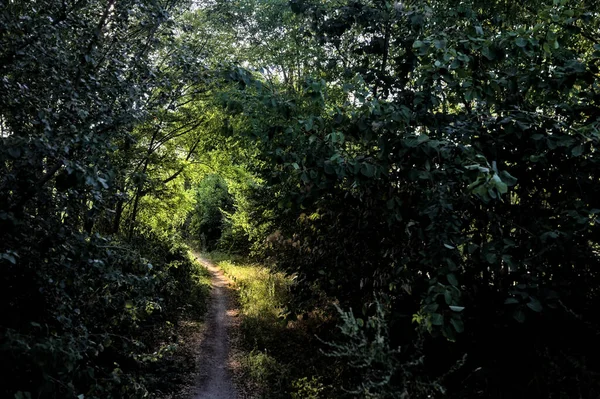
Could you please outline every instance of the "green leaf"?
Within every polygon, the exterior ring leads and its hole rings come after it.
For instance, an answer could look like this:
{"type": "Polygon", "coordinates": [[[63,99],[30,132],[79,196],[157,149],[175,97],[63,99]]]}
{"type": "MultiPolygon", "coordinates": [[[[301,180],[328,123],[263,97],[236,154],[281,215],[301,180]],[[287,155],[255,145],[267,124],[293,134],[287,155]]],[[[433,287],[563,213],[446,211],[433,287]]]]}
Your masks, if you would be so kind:
{"type": "Polygon", "coordinates": [[[582,145],[578,145],[571,150],[571,154],[576,157],[583,155],[584,149],[582,145]]]}
{"type": "Polygon", "coordinates": [[[1,253],[1,258],[3,258],[7,260],[14,265],[15,263],[16,265],[16,257],[9,253],[3,253],[2,255],[1,253]]]}
{"type": "Polygon", "coordinates": [[[484,167],[478,164],[472,164],[474,165],[469,165],[465,166],[465,169],[470,170],[476,170],[482,173],[489,173],[490,171],[490,169],[486,167],[484,167]]]}
{"type": "Polygon", "coordinates": [[[482,52],[483,55],[490,61],[494,59],[495,57],[494,53],[490,50],[490,48],[486,46],[487,47],[483,47],[482,52]]]}
{"type": "Polygon", "coordinates": [[[409,148],[416,147],[420,144],[418,137],[409,137],[404,140],[404,144],[409,148]]]}
{"type": "Polygon", "coordinates": [[[422,309],[425,311],[431,313],[433,313],[437,311],[439,307],[439,304],[435,303],[427,305],[422,309]]]}
{"type": "Polygon", "coordinates": [[[360,170],[363,175],[367,177],[373,177],[375,173],[375,166],[368,163],[363,163],[360,170]]]}
{"type": "Polygon", "coordinates": [[[520,323],[524,323],[526,317],[525,314],[522,309],[518,309],[513,312],[513,317],[516,321],[520,323]]]}
{"type": "Polygon", "coordinates": [[[312,130],[313,126],[313,118],[306,120],[304,124],[305,129],[307,132],[312,130]]]}
{"type": "Polygon", "coordinates": [[[507,184],[501,181],[500,182],[496,182],[496,188],[500,194],[506,194],[508,190],[508,188],[507,184]]]}
{"type": "Polygon", "coordinates": [[[465,308],[466,307],[458,306],[449,306],[450,309],[455,312],[462,312],[465,308]]]}
{"type": "Polygon", "coordinates": [[[423,46],[425,44],[422,41],[418,40],[416,40],[413,44],[412,48],[419,48],[423,46]]]}
{"type": "Polygon", "coordinates": [[[513,304],[517,304],[520,302],[515,298],[514,298],[510,297],[512,298],[507,298],[504,302],[504,304],[508,305],[513,304]]]}
{"type": "Polygon", "coordinates": [[[543,308],[540,302],[536,298],[532,297],[530,297],[530,302],[529,302],[526,304],[528,308],[537,313],[541,312],[543,309],[543,308]]]}
{"type": "Polygon", "coordinates": [[[502,179],[502,181],[506,183],[507,185],[512,187],[513,186],[517,183],[517,179],[508,172],[506,171],[500,171],[500,173],[499,174],[502,179]]]}
{"type": "Polygon", "coordinates": [[[473,254],[479,247],[480,246],[474,243],[469,243],[467,247],[467,251],[469,254],[473,254]]]}
{"type": "Polygon", "coordinates": [[[9,147],[8,150],[8,152],[11,157],[16,159],[20,157],[21,155],[21,149],[17,147],[9,147]]]}
{"type": "Polygon", "coordinates": [[[520,37],[516,39],[515,42],[517,46],[522,48],[527,46],[528,41],[525,39],[521,37],[520,37]]]}
{"type": "Polygon", "coordinates": [[[458,281],[456,277],[453,273],[450,273],[446,275],[448,282],[453,286],[457,287],[458,285],[458,281]]]}
{"type": "Polygon", "coordinates": [[[431,320],[431,324],[433,325],[437,325],[438,326],[443,324],[444,319],[442,315],[438,313],[434,313],[430,315],[431,320]]]}
{"type": "Polygon", "coordinates": [[[108,189],[109,187],[108,183],[107,183],[106,179],[105,179],[98,177],[97,179],[100,183],[104,189],[108,189]]]}
{"type": "Polygon", "coordinates": [[[497,260],[497,256],[495,253],[491,252],[487,252],[485,256],[486,260],[491,264],[495,264],[497,260]]]}
{"type": "Polygon", "coordinates": [[[461,333],[464,332],[464,325],[462,320],[460,320],[452,318],[450,321],[450,322],[454,328],[457,333],[461,333]]]}
{"type": "Polygon", "coordinates": [[[475,97],[475,91],[471,89],[467,89],[465,93],[465,97],[464,95],[466,101],[472,101],[475,97]]]}
{"type": "Polygon", "coordinates": [[[394,208],[395,204],[395,200],[393,198],[386,201],[386,206],[388,210],[390,210],[394,208]]]}
{"type": "Polygon", "coordinates": [[[447,340],[451,342],[455,342],[456,341],[455,337],[455,333],[453,328],[449,325],[445,325],[444,327],[443,325],[442,332],[443,336],[447,338],[447,340]]]}
{"type": "Polygon", "coordinates": [[[452,294],[450,290],[446,290],[444,293],[444,298],[447,305],[450,305],[453,301],[453,299],[452,294]]]}

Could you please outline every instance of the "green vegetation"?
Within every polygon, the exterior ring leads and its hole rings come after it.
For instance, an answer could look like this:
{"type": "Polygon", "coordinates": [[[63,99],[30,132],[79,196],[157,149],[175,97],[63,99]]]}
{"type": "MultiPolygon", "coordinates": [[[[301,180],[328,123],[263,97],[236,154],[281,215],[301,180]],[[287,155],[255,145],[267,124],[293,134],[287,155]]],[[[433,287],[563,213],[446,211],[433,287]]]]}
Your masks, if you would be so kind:
{"type": "Polygon", "coordinates": [[[10,1],[0,3],[0,314],[0,371],[3,375],[0,398],[134,398],[175,391],[179,379],[177,346],[182,326],[201,317],[205,309],[208,289],[206,275],[190,256],[178,232],[194,203],[183,189],[182,168],[196,141],[176,135],[184,121],[168,112],[175,97],[181,101],[181,92],[171,86],[167,94],[161,88],[176,82],[182,70],[193,71],[170,47],[177,28],[174,17],[189,5],[184,1],[91,1],[10,1]]]}
{"type": "Polygon", "coordinates": [[[196,195],[196,206],[191,218],[190,229],[191,234],[194,239],[199,242],[200,246],[207,249],[214,249],[218,240],[220,239],[226,229],[225,214],[232,207],[232,200],[228,190],[227,184],[223,178],[218,175],[207,175],[198,185],[196,195]]]}
{"type": "Polygon", "coordinates": [[[466,397],[591,398],[600,396],[600,354],[595,341],[600,331],[600,273],[600,164],[600,4],[591,0],[408,0],[236,0],[7,0],[0,3],[0,313],[1,396],[11,398],[133,398],[171,392],[178,328],[200,318],[206,306],[206,277],[188,255],[185,240],[265,265],[267,269],[222,263],[240,286],[242,365],[259,396],[276,397],[462,398],[466,397]]]}
{"type": "Polygon", "coordinates": [[[251,263],[245,262],[239,257],[233,257],[222,253],[214,252],[209,254],[211,260],[217,264],[235,283],[239,290],[239,299],[242,315],[246,318],[273,320],[277,320],[284,309],[289,299],[289,292],[292,282],[282,274],[272,272],[266,267],[251,263]]]}
{"type": "Polygon", "coordinates": [[[244,392],[249,392],[255,397],[291,397],[304,398],[335,397],[331,387],[325,388],[322,379],[334,379],[340,367],[307,349],[317,350],[323,346],[314,335],[326,321],[321,313],[306,314],[299,320],[288,322],[284,317],[291,293],[292,279],[241,257],[214,252],[209,254],[209,258],[218,265],[235,284],[236,295],[239,306],[238,325],[235,330],[234,362],[239,363],[238,379],[244,392]]]}

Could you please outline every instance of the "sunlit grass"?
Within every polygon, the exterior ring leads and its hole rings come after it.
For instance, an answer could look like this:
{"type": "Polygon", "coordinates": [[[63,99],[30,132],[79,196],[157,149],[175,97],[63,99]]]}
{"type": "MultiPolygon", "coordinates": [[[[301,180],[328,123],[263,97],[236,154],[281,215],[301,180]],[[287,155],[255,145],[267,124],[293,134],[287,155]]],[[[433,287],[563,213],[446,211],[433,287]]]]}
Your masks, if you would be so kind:
{"type": "Polygon", "coordinates": [[[289,379],[289,367],[275,356],[280,351],[278,346],[288,337],[286,333],[287,324],[280,316],[288,298],[291,284],[291,279],[283,274],[274,272],[261,265],[249,262],[240,257],[214,252],[206,256],[222,269],[229,278],[234,282],[239,306],[240,323],[238,332],[239,336],[239,346],[236,351],[236,360],[240,367],[241,378],[246,389],[261,397],[275,397],[283,392],[289,379]]]}
{"type": "Polygon", "coordinates": [[[210,292],[212,284],[211,279],[211,273],[199,262],[197,260],[191,252],[189,252],[188,256],[193,265],[190,284],[193,284],[192,293],[193,302],[188,305],[195,310],[195,316],[202,316],[205,314],[209,300],[210,292]]]}
{"type": "Polygon", "coordinates": [[[291,280],[282,273],[276,273],[271,271],[267,268],[258,264],[245,262],[242,259],[224,255],[220,253],[211,253],[209,256],[212,261],[216,263],[235,284],[238,291],[238,295],[240,304],[240,310],[243,315],[248,317],[271,318],[278,318],[282,311],[288,298],[291,280]]]}
{"type": "Polygon", "coordinates": [[[234,283],[239,305],[239,324],[237,344],[233,361],[239,365],[240,380],[244,391],[253,393],[251,397],[262,398],[272,398],[287,397],[307,399],[327,398],[336,396],[327,394],[322,382],[322,375],[334,372],[336,367],[329,360],[317,355],[318,343],[315,337],[318,327],[325,321],[316,309],[300,320],[288,321],[281,315],[291,297],[292,278],[282,273],[275,272],[262,265],[250,262],[241,257],[217,252],[204,255],[221,268],[234,283]]]}
{"type": "Polygon", "coordinates": [[[204,288],[204,286],[209,293],[211,284],[211,274],[208,269],[203,266],[197,261],[195,261],[196,267],[193,275],[196,283],[200,286],[204,288]]]}

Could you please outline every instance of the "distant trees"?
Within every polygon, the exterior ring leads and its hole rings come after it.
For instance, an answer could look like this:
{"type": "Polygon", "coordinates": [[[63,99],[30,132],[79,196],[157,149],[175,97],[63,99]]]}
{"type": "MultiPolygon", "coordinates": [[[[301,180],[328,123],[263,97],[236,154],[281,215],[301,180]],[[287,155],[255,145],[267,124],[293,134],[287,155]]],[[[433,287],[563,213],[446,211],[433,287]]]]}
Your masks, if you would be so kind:
{"type": "Polygon", "coordinates": [[[217,242],[221,237],[226,228],[225,217],[224,213],[232,211],[233,202],[224,179],[218,175],[208,175],[197,185],[196,203],[194,211],[191,217],[191,222],[190,229],[193,236],[196,239],[207,249],[215,249],[217,242]]]}

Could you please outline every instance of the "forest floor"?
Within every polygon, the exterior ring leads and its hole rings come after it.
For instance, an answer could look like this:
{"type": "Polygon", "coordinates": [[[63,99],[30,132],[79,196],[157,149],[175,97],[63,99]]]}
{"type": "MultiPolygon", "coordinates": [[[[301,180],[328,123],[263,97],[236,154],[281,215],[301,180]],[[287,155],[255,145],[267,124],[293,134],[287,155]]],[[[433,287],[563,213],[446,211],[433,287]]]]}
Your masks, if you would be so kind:
{"type": "Polygon", "coordinates": [[[318,355],[322,345],[316,335],[328,338],[324,333],[334,327],[331,319],[322,310],[328,301],[323,299],[323,304],[304,314],[290,320],[285,319],[286,306],[291,300],[293,279],[289,276],[239,255],[216,252],[204,254],[232,281],[231,292],[237,311],[233,327],[230,331],[231,348],[230,353],[230,366],[237,391],[240,398],[292,398],[313,399],[338,398],[342,394],[333,388],[342,385],[338,378],[340,368],[338,363],[333,359],[318,355]]]}
{"type": "Polygon", "coordinates": [[[212,288],[209,308],[206,316],[204,334],[200,346],[198,374],[196,388],[193,399],[234,399],[238,397],[232,378],[231,365],[229,330],[234,327],[238,313],[230,287],[231,281],[223,274],[222,270],[207,259],[196,253],[196,257],[211,274],[212,288]]]}
{"type": "Polygon", "coordinates": [[[292,281],[290,277],[240,256],[216,252],[201,254],[193,252],[195,257],[209,273],[212,287],[207,312],[202,321],[189,328],[190,333],[182,338],[181,351],[187,362],[180,362],[184,367],[188,366],[191,371],[181,378],[186,381],[184,389],[175,394],[160,399],[223,399],[290,398],[336,398],[341,396],[339,390],[340,365],[332,359],[314,355],[323,345],[315,335],[322,334],[333,327],[332,320],[322,314],[322,306],[293,320],[285,320],[282,315],[290,298],[292,281]],[[193,367],[188,362],[195,360],[193,367]]]}

